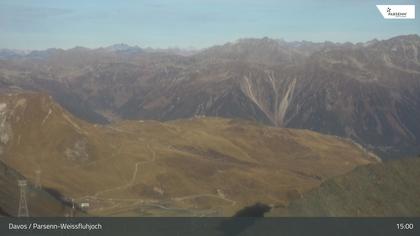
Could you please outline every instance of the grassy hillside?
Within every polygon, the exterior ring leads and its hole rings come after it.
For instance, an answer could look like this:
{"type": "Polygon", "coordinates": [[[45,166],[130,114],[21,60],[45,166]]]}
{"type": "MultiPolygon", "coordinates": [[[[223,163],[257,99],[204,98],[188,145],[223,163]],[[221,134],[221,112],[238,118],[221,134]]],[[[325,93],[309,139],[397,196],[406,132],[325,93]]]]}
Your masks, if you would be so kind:
{"type": "Polygon", "coordinates": [[[279,208],[272,211],[269,215],[272,216],[399,216],[403,217],[414,216],[420,216],[420,158],[413,158],[403,160],[391,161],[381,164],[375,164],[357,167],[354,171],[342,176],[333,178],[323,183],[319,188],[304,194],[301,199],[293,201],[287,208],[279,208]]]}
{"type": "Polygon", "coordinates": [[[231,215],[239,209],[259,201],[274,205],[286,205],[288,201],[317,186],[326,179],[351,171],[354,167],[376,162],[375,157],[349,141],[309,131],[268,127],[245,121],[213,118],[198,118],[161,123],[153,121],[127,121],[105,126],[87,123],[74,117],[57,105],[47,96],[36,94],[7,94],[0,97],[0,145],[2,161],[32,181],[36,178],[35,171],[40,169],[43,187],[57,191],[67,197],[75,198],[79,203],[86,202],[90,203],[89,214],[122,216],[157,215],[195,216],[231,215]]]}

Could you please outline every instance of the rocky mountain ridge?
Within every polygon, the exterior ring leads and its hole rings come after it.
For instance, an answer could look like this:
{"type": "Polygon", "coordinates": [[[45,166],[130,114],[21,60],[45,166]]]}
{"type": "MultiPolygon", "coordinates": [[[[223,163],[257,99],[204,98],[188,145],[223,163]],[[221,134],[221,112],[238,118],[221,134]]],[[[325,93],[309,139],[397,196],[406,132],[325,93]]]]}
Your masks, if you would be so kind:
{"type": "Polygon", "coordinates": [[[271,126],[309,129],[319,132],[353,139],[384,157],[402,156],[420,152],[420,90],[420,37],[416,35],[407,35],[384,40],[375,40],[365,43],[335,43],[287,42],[265,38],[261,39],[245,39],[219,46],[212,47],[187,56],[169,52],[140,50],[130,53],[101,49],[76,48],[68,50],[49,50],[35,58],[30,57],[0,60],[0,84],[3,89],[18,88],[49,93],[63,106],[77,116],[92,122],[103,123],[126,119],[149,119],[165,121],[200,116],[211,116],[254,120],[271,126]]]}

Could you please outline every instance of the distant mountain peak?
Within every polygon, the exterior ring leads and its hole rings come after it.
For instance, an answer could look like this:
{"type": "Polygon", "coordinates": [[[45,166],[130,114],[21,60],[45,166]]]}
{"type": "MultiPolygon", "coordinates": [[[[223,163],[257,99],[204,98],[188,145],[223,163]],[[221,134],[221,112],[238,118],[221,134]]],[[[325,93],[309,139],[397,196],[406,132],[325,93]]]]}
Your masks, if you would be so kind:
{"type": "Polygon", "coordinates": [[[31,52],[30,50],[26,50],[10,49],[0,49],[0,59],[5,58],[13,58],[22,57],[27,55],[31,52]]]}
{"type": "Polygon", "coordinates": [[[118,43],[120,44],[114,44],[110,46],[106,47],[105,46],[105,50],[113,52],[131,51],[140,51],[141,49],[140,47],[136,46],[131,46],[127,44],[123,43],[118,43]]]}

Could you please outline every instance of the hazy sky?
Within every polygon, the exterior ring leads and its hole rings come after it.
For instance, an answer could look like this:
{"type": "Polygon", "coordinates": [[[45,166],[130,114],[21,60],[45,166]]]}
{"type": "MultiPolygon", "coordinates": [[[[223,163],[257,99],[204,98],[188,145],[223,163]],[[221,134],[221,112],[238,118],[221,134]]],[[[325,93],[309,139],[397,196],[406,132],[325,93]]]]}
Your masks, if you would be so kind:
{"type": "Polygon", "coordinates": [[[171,47],[191,47],[200,48],[223,43],[246,37],[264,37],[281,38],[286,40],[333,41],[365,41],[375,38],[383,39],[402,34],[420,34],[420,13],[416,20],[384,20],[376,8],[375,4],[414,4],[419,7],[420,0],[289,0],[285,1],[277,0],[136,0],[128,1],[118,0],[0,0],[0,48],[41,49],[54,47],[67,48],[76,46],[95,47],[106,46],[117,43],[164,48],[171,47]]]}

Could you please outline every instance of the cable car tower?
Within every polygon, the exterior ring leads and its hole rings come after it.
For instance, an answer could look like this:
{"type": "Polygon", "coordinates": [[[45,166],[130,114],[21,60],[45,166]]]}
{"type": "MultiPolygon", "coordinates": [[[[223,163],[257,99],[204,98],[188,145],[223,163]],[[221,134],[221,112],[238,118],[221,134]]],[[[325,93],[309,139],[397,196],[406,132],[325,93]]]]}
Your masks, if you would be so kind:
{"type": "Polygon", "coordinates": [[[26,180],[18,180],[18,184],[20,195],[19,205],[17,217],[29,217],[29,210],[28,210],[26,194],[27,182],[26,180]]]}

